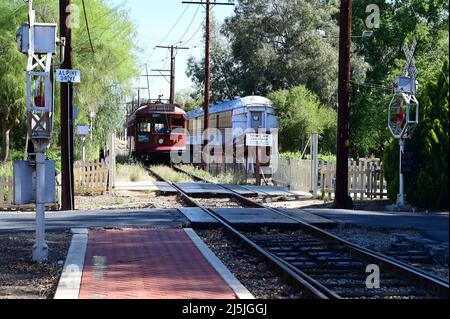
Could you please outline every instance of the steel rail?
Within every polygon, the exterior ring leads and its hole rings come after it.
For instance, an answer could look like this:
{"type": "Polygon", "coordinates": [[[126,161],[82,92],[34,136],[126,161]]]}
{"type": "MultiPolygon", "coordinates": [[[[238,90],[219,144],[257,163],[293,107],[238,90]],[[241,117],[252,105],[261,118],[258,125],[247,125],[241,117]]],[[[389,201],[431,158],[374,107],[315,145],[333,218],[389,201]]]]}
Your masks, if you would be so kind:
{"type": "MultiPolygon", "coordinates": [[[[406,280],[423,289],[432,292],[442,298],[449,298],[449,283],[443,279],[393,258],[360,246],[338,237],[322,229],[307,223],[300,219],[289,215],[275,208],[269,207],[251,200],[234,191],[230,190],[235,198],[244,204],[253,207],[266,209],[295,221],[299,223],[302,228],[309,233],[329,242],[336,242],[345,247],[354,255],[359,258],[385,268],[402,279],[406,280]]],[[[176,170],[180,172],[207,183],[212,183],[183,170],[176,166],[176,170]]],[[[283,262],[293,268],[298,269],[291,265],[283,260],[283,262]]]]}
{"type": "Polygon", "coordinates": [[[248,246],[281,272],[285,276],[291,280],[296,286],[300,287],[303,293],[313,299],[340,299],[341,297],[332,291],[302,272],[290,265],[279,257],[267,251],[252,241],[237,230],[221,217],[209,209],[204,207],[188,195],[179,187],[174,183],[165,179],[164,177],[155,172],[150,168],[147,169],[158,179],[170,185],[177,190],[183,199],[190,204],[201,209],[214,218],[222,225],[235,237],[248,246]]]}

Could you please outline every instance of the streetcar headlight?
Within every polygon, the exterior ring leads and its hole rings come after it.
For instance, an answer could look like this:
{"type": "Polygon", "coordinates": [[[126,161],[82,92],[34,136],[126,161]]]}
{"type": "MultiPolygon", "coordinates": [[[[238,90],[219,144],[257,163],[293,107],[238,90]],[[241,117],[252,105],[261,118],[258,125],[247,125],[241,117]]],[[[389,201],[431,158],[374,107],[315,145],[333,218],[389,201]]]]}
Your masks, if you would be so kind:
{"type": "Polygon", "coordinates": [[[164,143],[164,139],[159,139],[158,141],[159,145],[163,145],[164,143]]]}

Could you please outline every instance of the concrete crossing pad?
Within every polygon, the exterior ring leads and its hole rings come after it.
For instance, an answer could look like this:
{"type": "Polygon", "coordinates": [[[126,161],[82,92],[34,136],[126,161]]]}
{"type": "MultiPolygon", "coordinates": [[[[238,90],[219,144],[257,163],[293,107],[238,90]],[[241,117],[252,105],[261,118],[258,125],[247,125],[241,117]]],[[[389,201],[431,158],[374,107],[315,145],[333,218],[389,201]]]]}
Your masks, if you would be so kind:
{"type": "Polygon", "coordinates": [[[223,218],[228,222],[233,225],[261,225],[274,227],[281,226],[295,225],[299,223],[291,219],[283,216],[272,211],[268,209],[256,208],[216,208],[211,210],[223,218]]]}
{"type": "Polygon", "coordinates": [[[319,227],[334,227],[338,225],[338,223],[337,222],[306,211],[304,210],[299,209],[295,209],[279,208],[278,210],[282,211],[288,215],[312,225],[319,227]]]}
{"type": "Polygon", "coordinates": [[[184,208],[180,208],[179,211],[189,220],[192,225],[192,226],[201,225],[205,226],[208,225],[208,226],[219,225],[219,223],[217,220],[202,209],[197,207],[186,207],[184,208]]]}
{"type": "Polygon", "coordinates": [[[169,184],[165,182],[155,182],[155,186],[160,194],[167,195],[174,195],[178,193],[178,192],[174,187],[169,184]]]}
{"type": "Polygon", "coordinates": [[[258,196],[258,193],[247,189],[242,186],[233,184],[218,184],[221,186],[232,191],[237,193],[242,196],[247,197],[254,197],[258,196]]]}
{"type": "Polygon", "coordinates": [[[277,186],[251,186],[245,185],[244,188],[250,191],[258,193],[259,196],[266,197],[275,197],[282,196],[289,197],[296,196],[296,195],[290,192],[287,187],[277,186]]]}
{"type": "Polygon", "coordinates": [[[231,196],[233,195],[233,192],[220,186],[216,184],[196,183],[178,183],[174,184],[181,189],[190,196],[196,197],[216,195],[231,196]]]}

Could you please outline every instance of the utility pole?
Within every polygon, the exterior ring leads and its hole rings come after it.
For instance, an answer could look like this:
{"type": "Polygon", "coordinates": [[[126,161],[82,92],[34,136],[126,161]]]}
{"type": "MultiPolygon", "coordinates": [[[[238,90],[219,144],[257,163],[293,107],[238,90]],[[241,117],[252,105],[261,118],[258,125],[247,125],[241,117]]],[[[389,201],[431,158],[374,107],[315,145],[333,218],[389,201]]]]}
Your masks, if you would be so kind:
{"type": "Polygon", "coordinates": [[[135,109],[139,109],[141,105],[140,100],[141,100],[140,96],[140,92],[141,90],[145,90],[148,88],[142,87],[135,87],[137,88],[133,88],[136,89],[138,91],[138,95],[137,108],[135,109]]]}
{"type": "Polygon", "coordinates": [[[169,101],[170,105],[175,103],[175,50],[187,50],[190,48],[184,47],[179,47],[171,45],[172,46],[156,46],[156,48],[161,48],[170,49],[171,54],[171,58],[170,79],[170,96],[169,101]]]}
{"type": "Polygon", "coordinates": [[[205,48],[205,80],[204,103],[204,130],[207,134],[204,134],[204,148],[209,144],[209,135],[208,130],[209,132],[210,106],[210,101],[211,79],[211,71],[210,67],[211,53],[211,42],[210,44],[211,36],[211,19],[210,4],[210,0],[207,0],[206,9],[206,25],[205,48]]]}
{"type": "Polygon", "coordinates": [[[148,68],[147,64],[145,65],[146,69],[146,75],[147,83],[148,97],[149,101],[151,101],[150,86],[149,79],[148,68]]]}
{"type": "MultiPolygon", "coordinates": [[[[75,210],[74,195],[73,166],[73,89],[71,83],[61,83],[60,91],[61,103],[61,119],[60,123],[61,133],[61,150],[62,172],[62,210],[75,210]]],[[[60,0],[60,37],[66,39],[65,47],[64,60],[61,66],[62,69],[72,69],[72,41],[71,22],[69,19],[71,11],[71,0],[60,0]]]]}
{"type": "Polygon", "coordinates": [[[354,205],[352,200],[348,193],[348,161],[350,141],[349,138],[349,124],[350,102],[350,56],[351,36],[352,14],[352,0],[341,0],[340,15],[340,32],[339,55],[339,61],[338,108],[337,150],[337,156],[336,179],[334,208],[343,209],[354,209],[354,205]]]}
{"type": "MultiPolygon", "coordinates": [[[[211,55],[211,6],[218,5],[230,5],[234,6],[234,1],[224,2],[218,2],[214,1],[212,4],[210,0],[206,0],[204,1],[182,1],[183,4],[197,4],[204,5],[206,10],[206,21],[205,44],[205,78],[204,101],[204,131],[208,132],[209,126],[209,120],[210,114],[209,110],[210,106],[211,74],[211,64],[210,66],[211,55]]],[[[209,144],[209,139],[208,134],[204,134],[204,147],[209,144]]]]}

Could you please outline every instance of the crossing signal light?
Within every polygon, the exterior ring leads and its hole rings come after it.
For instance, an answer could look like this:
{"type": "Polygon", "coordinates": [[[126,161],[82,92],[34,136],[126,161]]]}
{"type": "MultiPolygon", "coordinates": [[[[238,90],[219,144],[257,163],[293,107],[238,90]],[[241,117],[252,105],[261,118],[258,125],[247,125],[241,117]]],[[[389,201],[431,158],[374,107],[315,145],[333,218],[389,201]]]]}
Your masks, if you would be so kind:
{"type": "Polygon", "coordinates": [[[36,96],[34,98],[35,106],[38,107],[45,107],[45,97],[44,82],[41,78],[37,84],[37,88],[36,92],[37,92],[36,96]]]}

